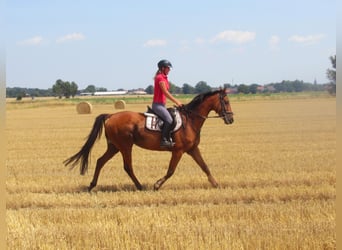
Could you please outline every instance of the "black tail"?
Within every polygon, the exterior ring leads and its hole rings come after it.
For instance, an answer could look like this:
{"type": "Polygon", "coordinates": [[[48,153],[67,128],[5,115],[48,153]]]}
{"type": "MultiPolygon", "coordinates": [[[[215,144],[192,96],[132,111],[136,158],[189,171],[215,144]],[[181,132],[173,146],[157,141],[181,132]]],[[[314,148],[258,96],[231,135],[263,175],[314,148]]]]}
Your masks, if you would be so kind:
{"type": "Polygon", "coordinates": [[[93,127],[85,143],[78,153],[77,153],[64,161],[65,166],[72,164],[71,169],[75,167],[77,163],[81,160],[80,173],[82,175],[84,175],[88,168],[88,161],[91,150],[96,140],[100,138],[102,133],[103,126],[105,121],[108,116],[108,114],[102,114],[98,116],[97,116],[93,125],[93,127]]]}

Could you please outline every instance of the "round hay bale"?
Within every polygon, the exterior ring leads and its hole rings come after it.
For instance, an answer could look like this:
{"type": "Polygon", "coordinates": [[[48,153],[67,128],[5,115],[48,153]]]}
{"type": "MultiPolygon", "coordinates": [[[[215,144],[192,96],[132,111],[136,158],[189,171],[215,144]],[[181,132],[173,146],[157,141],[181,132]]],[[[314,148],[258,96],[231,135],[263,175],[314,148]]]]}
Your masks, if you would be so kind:
{"type": "Polygon", "coordinates": [[[115,109],[125,109],[126,105],[126,104],[124,100],[118,100],[120,101],[116,101],[114,105],[115,107],[115,109]]]}
{"type": "Polygon", "coordinates": [[[78,114],[90,114],[92,110],[92,106],[89,102],[83,101],[85,102],[81,102],[77,104],[76,109],[78,114]]]}

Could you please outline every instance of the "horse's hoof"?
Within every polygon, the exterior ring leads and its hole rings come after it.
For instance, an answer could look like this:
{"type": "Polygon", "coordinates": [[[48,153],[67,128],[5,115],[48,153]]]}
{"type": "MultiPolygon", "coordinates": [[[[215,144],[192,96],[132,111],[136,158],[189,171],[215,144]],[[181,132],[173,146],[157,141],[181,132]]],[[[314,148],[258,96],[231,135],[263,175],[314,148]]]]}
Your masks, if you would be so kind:
{"type": "Polygon", "coordinates": [[[160,179],[154,184],[154,190],[157,191],[158,191],[164,182],[165,182],[164,178],[160,179]]]}
{"type": "Polygon", "coordinates": [[[157,183],[155,183],[154,186],[154,191],[158,191],[160,187],[161,186],[157,183]]]}
{"type": "Polygon", "coordinates": [[[209,176],[208,179],[211,184],[214,188],[218,188],[219,185],[218,184],[215,179],[211,176],[209,176]]]}
{"type": "Polygon", "coordinates": [[[91,183],[89,187],[88,186],[88,191],[90,194],[91,190],[96,186],[91,183]]]}

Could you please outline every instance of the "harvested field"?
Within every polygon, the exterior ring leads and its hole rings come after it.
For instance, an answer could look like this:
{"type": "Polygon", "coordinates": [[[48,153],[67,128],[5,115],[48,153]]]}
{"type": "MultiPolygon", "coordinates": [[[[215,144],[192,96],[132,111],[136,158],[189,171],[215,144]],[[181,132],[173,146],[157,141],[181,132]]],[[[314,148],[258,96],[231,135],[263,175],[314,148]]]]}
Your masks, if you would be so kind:
{"type": "MultiPolygon", "coordinates": [[[[78,169],[70,170],[62,164],[64,160],[79,150],[90,130],[95,117],[100,113],[117,112],[111,104],[94,103],[91,114],[75,115],[75,105],[34,105],[25,108],[21,107],[9,108],[6,113],[7,153],[7,203],[8,249],[336,249],[335,219],[336,177],[336,98],[318,97],[317,98],[237,100],[232,98],[231,103],[235,116],[234,124],[226,126],[220,119],[208,119],[202,128],[200,149],[213,175],[220,184],[220,189],[212,188],[205,175],[189,156],[184,155],[174,174],[158,192],[153,191],[153,184],[166,173],[170,153],[148,151],[135,147],[133,153],[133,166],[137,177],[144,186],[144,191],[138,191],[123,169],[122,159],[119,154],[107,163],[101,173],[97,187],[90,193],[85,191],[92,177],[96,160],[104,151],[106,147],[104,136],[95,144],[89,173],[80,177],[78,169]]],[[[144,112],[147,104],[127,103],[126,110],[144,112]]]]}

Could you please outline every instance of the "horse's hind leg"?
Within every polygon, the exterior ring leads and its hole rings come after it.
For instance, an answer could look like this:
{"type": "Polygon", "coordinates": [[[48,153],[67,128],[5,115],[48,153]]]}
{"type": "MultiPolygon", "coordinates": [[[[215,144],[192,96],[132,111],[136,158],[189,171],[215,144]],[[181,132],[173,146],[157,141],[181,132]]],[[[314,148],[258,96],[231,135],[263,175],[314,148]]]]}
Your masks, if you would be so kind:
{"type": "Polygon", "coordinates": [[[124,164],[124,168],[126,172],[130,177],[134,183],[136,187],[138,190],[142,190],[142,186],[136,177],[133,170],[132,163],[132,147],[129,148],[125,150],[121,150],[122,155],[124,164]]]}
{"type": "Polygon", "coordinates": [[[109,160],[119,151],[113,144],[109,143],[108,145],[107,143],[107,149],[105,153],[97,160],[96,167],[94,174],[93,179],[88,189],[89,193],[97,184],[98,178],[101,170],[105,163],[109,160]]]}

